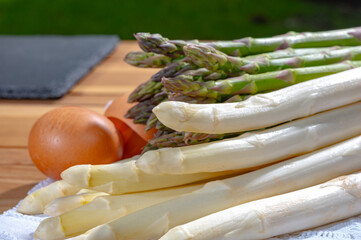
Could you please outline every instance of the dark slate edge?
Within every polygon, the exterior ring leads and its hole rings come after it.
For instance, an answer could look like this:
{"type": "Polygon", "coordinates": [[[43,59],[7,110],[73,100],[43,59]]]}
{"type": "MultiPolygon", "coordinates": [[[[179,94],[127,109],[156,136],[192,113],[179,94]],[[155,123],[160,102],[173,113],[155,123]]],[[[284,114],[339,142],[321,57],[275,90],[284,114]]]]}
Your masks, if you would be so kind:
{"type": "MultiPolygon", "coordinates": [[[[112,36],[111,39],[109,36],[109,42],[103,46],[96,52],[95,52],[91,58],[86,61],[81,62],[75,69],[72,73],[68,74],[68,75],[64,80],[57,84],[56,84],[50,89],[46,87],[41,89],[37,88],[19,89],[15,86],[3,86],[0,90],[0,98],[5,99],[57,99],[63,96],[77,83],[94,67],[110,54],[116,47],[120,39],[116,36],[112,36]]],[[[97,35],[100,36],[106,36],[104,35],[97,35]]]]}

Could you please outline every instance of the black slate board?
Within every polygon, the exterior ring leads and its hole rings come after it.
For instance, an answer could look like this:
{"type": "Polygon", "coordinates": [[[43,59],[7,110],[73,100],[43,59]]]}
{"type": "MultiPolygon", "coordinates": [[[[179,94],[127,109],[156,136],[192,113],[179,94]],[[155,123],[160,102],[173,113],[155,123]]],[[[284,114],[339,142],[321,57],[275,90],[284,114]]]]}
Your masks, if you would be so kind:
{"type": "Polygon", "coordinates": [[[0,98],[15,99],[38,99],[59,98],[64,95],[93,67],[97,64],[112,51],[119,41],[118,36],[90,35],[84,36],[0,36],[0,98]]]}

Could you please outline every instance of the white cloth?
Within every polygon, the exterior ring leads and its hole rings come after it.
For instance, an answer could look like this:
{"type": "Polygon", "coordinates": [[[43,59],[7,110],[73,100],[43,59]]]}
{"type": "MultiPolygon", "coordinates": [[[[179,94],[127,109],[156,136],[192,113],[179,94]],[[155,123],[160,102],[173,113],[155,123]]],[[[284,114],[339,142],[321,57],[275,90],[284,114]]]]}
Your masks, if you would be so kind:
{"type": "MultiPolygon", "coordinates": [[[[46,215],[39,215],[33,216],[20,214],[16,210],[19,204],[19,203],[15,207],[9,210],[4,212],[0,217],[0,240],[33,240],[33,234],[35,230],[41,221],[47,217],[46,215]]],[[[30,193],[53,182],[51,179],[47,179],[37,184],[33,189],[28,192],[30,193]]]]}
{"type": "MultiPolygon", "coordinates": [[[[309,240],[350,240],[361,239],[361,215],[346,220],[334,223],[310,230],[289,234],[287,234],[269,239],[270,240],[298,240],[302,239],[309,240]]],[[[40,222],[48,216],[44,215],[30,216],[21,214],[16,211],[18,205],[0,215],[0,240],[32,240],[34,232],[40,222]]],[[[51,183],[53,180],[47,179],[38,184],[28,192],[30,193],[38,189],[51,183]]]]}

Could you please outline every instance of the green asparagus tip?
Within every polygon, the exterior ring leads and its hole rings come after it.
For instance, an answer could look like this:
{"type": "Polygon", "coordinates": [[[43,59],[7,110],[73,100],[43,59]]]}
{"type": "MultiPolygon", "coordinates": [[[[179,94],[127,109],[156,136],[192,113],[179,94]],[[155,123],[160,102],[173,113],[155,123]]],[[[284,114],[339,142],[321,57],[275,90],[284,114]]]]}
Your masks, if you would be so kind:
{"type": "Polygon", "coordinates": [[[239,70],[252,74],[255,74],[259,72],[260,71],[260,67],[258,63],[256,62],[253,62],[246,64],[240,67],[239,66],[239,70]]]}
{"type": "Polygon", "coordinates": [[[128,102],[131,103],[136,102],[139,97],[139,93],[147,83],[148,82],[143,82],[145,83],[142,83],[131,92],[128,98],[128,102]]]}
{"type": "Polygon", "coordinates": [[[131,51],[133,52],[130,52],[125,56],[124,61],[133,66],[145,68],[159,68],[163,67],[172,62],[172,60],[170,57],[159,54],[156,54],[152,52],[135,51],[131,51]]]}
{"type": "Polygon", "coordinates": [[[182,48],[187,57],[189,57],[193,63],[200,67],[204,67],[212,71],[214,71],[218,70],[219,66],[220,66],[224,65],[227,61],[227,59],[226,55],[209,46],[193,45],[189,45],[182,48]]]}
{"type": "Polygon", "coordinates": [[[278,79],[284,81],[288,83],[294,83],[295,81],[295,77],[293,73],[292,74],[292,70],[288,69],[286,70],[284,70],[280,72],[280,73],[275,76],[275,79],[278,79]]]}
{"type": "Polygon", "coordinates": [[[361,43],[361,27],[357,27],[359,28],[355,28],[352,32],[347,33],[353,36],[359,40],[361,43]]]}
{"type": "Polygon", "coordinates": [[[286,62],[286,65],[290,66],[294,68],[298,68],[303,66],[303,60],[299,57],[294,57],[292,58],[286,62]]]}
{"type": "Polygon", "coordinates": [[[177,50],[177,48],[174,44],[170,43],[168,38],[164,38],[159,34],[153,34],[140,32],[133,35],[136,38],[141,49],[147,52],[152,52],[161,54],[164,53],[160,50],[168,51],[172,52],[177,50]]]}
{"type": "Polygon", "coordinates": [[[152,56],[154,56],[154,53],[145,52],[135,51],[131,51],[124,57],[124,61],[133,66],[140,66],[140,63],[146,59],[152,56]]]}
{"type": "Polygon", "coordinates": [[[159,34],[155,34],[145,33],[140,32],[133,35],[136,38],[141,49],[147,52],[153,52],[159,54],[163,54],[172,57],[179,57],[183,55],[183,51],[182,48],[184,44],[187,44],[183,41],[171,41],[167,38],[164,37],[159,34]]]}
{"type": "Polygon", "coordinates": [[[222,82],[218,83],[213,87],[209,89],[216,92],[226,93],[231,92],[233,86],[228,82],[230,81],[220,81],[222,82]]]}

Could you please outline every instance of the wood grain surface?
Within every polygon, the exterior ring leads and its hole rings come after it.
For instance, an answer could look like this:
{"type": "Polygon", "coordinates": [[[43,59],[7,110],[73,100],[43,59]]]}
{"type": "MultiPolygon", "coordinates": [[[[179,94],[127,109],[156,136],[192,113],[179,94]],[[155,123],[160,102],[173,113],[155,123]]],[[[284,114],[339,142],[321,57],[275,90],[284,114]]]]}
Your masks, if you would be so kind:
{"type": "Polygon", "coordinates": [[[122,61],[127,52],[139,49],[135,41],[123,41],[117,47],[112,54],[97,66],[74,87],[67,95],[60,99],[54,100],[0,100],[0,213],[16,205],[18,201],[25,197],[28,191],[37,183],[47,178],[35,168],[31,160],[27,150],[27,141],[28,135],[32,126],[39,117],[50,110],[60,106],[65,106],[69,105],[86,107],[102,113],[105,105],[108,101],[133,89],[142,82],[146,81],[158,69],[142,69],[130,66],[122,61]]]}

